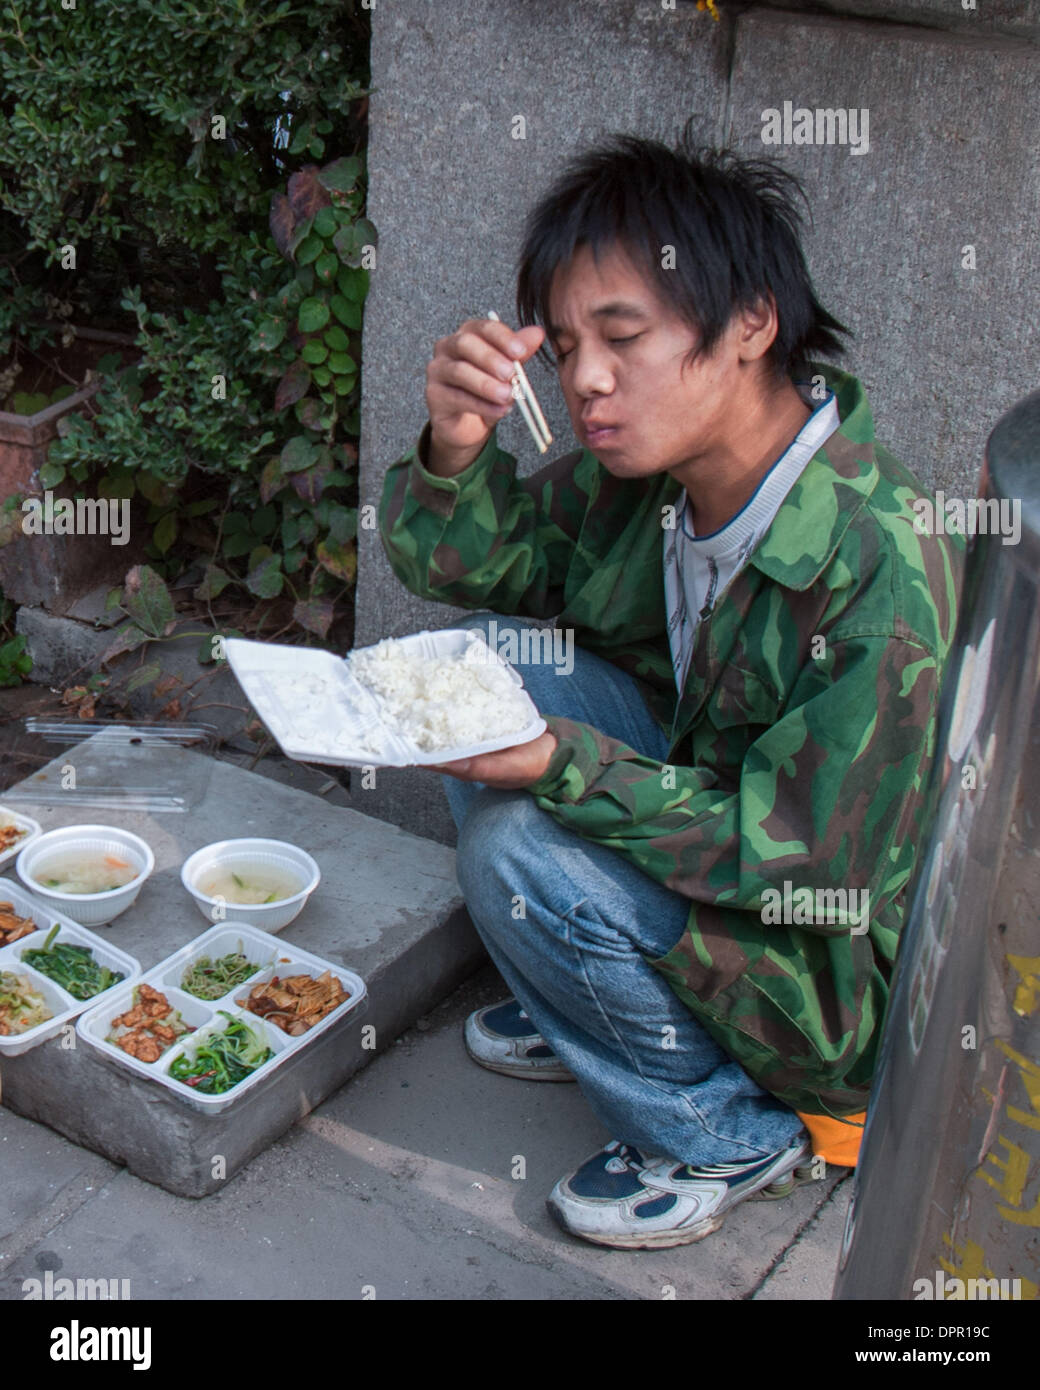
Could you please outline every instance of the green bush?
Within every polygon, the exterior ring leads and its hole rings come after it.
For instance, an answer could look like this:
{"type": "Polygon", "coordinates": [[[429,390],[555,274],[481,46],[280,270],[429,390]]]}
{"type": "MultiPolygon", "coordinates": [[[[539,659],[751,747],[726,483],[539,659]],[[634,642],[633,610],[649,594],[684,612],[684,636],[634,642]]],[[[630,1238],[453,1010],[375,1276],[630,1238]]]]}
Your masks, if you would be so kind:
{"type": "Polygon", "coordinates": [[[68,417],[40,477],[44,487],[67,481],[96,495],[143,497],[152,531],[147,560],[167,580],[195,572],[201,602],[236,584],[244,597],[292,600],[291,623],[324,637],[353,587],[361,309],[369,277],[359,266],[362,245],[374,246],[375,231],[364,219],[364,100],[368,78],[368,12],[342,0],[312,0],[304,7],[239,0],[234,5],[168,0],[60,7],[49,0],[13,0],[0,9],[0,357],[47,340],[38,320],[65,304],[72,321],[135,331],[141,360],[120,375],[115,358],[101,363],[103,383],[89,415],[68,417]]]}

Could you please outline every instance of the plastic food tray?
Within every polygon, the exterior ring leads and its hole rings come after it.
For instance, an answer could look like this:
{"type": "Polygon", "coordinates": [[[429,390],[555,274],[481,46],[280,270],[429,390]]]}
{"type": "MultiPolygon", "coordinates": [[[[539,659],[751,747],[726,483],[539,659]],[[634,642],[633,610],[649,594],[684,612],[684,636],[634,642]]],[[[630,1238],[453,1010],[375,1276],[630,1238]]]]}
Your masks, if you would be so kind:
{"type": "Polygon", "coordinates": [[[22,850],[40,835],[42,827],[38,821],[0,805],[0,828],[6,828],[12,825],[27,832],[6,850],[0,852],[0,867],[5,865],[18,855],[22,850]]]}
{"type": "MultiPolygon", "coordinates": [[[[465,746],[425,752],[390,728],[383,718],[384,702],[355,678],[345,660],[325,651],[233,639],[226,641],[227,660],[252,705],[286,755],[292,759],[355,767],[439,764],[532,741],[547,728],[526,691],[523,695],[530,708],[530,721],[521,731],[465,746]]],[[[524,685],[518,673],[471,630],[449,629],[436,632],[424,631],[399,640],[404,649],[414,648],[428,658],[457,656],[477,642],[486,650],[487,660],[502,667],[522,691],[524,685]]]]}
{"type": "Polygon", "coordinates": [[[0,901],[11,902],[18,916],[33,918],[40,930],[0,949],[0,970],[11,971],[28,978],[44,997],[54,1017],[24,1032],[0,1038],[0,1059],[19,1055],[58,1034],[65,1024],[100,1001],[110,999],[133,983],[140,974],[141,966],[138,960],[72,920],[42,905],[18,884],[3,877],[0,881],[0,901]],[[23,951],[39,948],[56,922],[62,927],[55,940],[90,947],[99,964],[124,973],[127,979],[89,1000],[77,1000],[50,978],[22,962],[23,951]]]}
{"type": "Polygon", "coordinates": [[[200,1112],[213,1114],[222,1112],[297,1054],[303,1047],[350,1014],[359,1017],[367,997],[364,981],[357,975],[249,925],[228,920],[212,927],[132,983],[107,993],[105,1002],[82,1015],[76,1028],[82,1039],[115,1064],[125,1066],[167,1088],[179,1099],[200,1112]],[[235,1087],[220,1095],[207,1096],[168,1075],[171,1063],[181,1054],[193,1054],[198,1042],[228,1026],[220,1011],[245,1020],[269,1045],[275,1055],[235,1087]],[[294,974],[322,975],[327,970],[337,977],[349,998],[304,1034],[294,1037],[235,1003],[238,997],[245,998],[257,983],[294,974]],[[136,988],[144,983],[163,993],[194,1032],[179,1039],[154,1063],[141,1062],[106,1040],[112,1030],[112,1020],[132,1007],[136,988]],[[255,974],[220,999],[204,1002],[179,987],[186,967],[200,956],[216,958],[238,950],[260,967],[255,974]]]}

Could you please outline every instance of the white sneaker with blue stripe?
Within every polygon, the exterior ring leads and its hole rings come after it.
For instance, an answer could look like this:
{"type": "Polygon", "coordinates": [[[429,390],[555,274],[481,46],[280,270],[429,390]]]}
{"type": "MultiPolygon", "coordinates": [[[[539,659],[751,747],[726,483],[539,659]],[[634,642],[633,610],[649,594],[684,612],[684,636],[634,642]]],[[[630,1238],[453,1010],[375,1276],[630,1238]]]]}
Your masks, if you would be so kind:
{"type": "Polygon", "coordinates": [[[752,1197],[771,1199],[787,1196],[797,1183],[811,1180],[810,1146],[804,1139],[768,1157],[744,1162],[699,1166],[678,1163],[671,1159],[645,1154],[635,1147],[615,1141],[587,1160],[575,1173],[557,1183],[546,1202],[550,1213],[567,1232],[594,1243],[619,1248],[648,1248],[667,1247],[699,1241],[719,1228],[726,1213],[740,1201],[752,1197]]]}
{"type": "Polygon", "coordinates": [[[516,999],[479,1009],[467,1018],[464,1034],[465,1044],[471,1057],[481,1065],[498,1073],[530,1080],[553,1081],[574,1081],[574,1076],[544,1039],[516,999]]]}

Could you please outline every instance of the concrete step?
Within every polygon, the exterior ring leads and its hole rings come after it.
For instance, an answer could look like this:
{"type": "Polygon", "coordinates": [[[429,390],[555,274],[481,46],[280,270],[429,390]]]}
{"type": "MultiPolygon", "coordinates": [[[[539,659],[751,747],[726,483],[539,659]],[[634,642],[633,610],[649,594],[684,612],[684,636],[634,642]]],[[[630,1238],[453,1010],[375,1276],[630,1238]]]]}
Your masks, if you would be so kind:
{"type": "MultiPolygon", "coordinates": [[[[159,814],[92,807],[23,805],[47,829],[80,823],[116,824],[145,838],[156,855],[156,867],[134,906],[99,933],[138,958],[146,970],[209,926],[183,888],[179,869],[188,855],[210,842],[247,835],[284,839],[304,847],[319,863],[323,880],[301,915],[278,938],[357,972],[367,983],[370,999],[363,1025],[348,1032],[334,1049],[315,1042],[316,1063],[306,1061],[307,1048],[284,1076],[219,1116],[200,1115],[154,1084],[110,1063],[82,1044],[70,1049],[58,1038],[0,1064],[3,1104],[181,1196],[199,1196],[216,1189],[449,992],[486,957],[457,890],[453,850],[322,798],[214,759],[205,759],[208,784],[199,807],[184,814],[159,814]]],[[[77,766],[80,785],[99,752],[89,741],[62,757],[77,766]]]]}

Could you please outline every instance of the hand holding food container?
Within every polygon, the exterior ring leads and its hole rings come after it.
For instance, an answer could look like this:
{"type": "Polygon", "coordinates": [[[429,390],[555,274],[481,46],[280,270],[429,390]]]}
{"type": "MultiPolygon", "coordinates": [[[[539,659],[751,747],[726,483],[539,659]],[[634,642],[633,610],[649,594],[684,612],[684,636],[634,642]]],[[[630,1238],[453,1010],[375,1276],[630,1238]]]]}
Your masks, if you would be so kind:
{"type": "Polygon", "coordinates": [[[546,726],[515,671],[472,629],[450,629],[383,641],[341,659],[328,652],[231,639],[225,644],[229,664],[266,727],[289,758],[355,767],[436,766],[533,743],[546,735],[546,726]]]}

